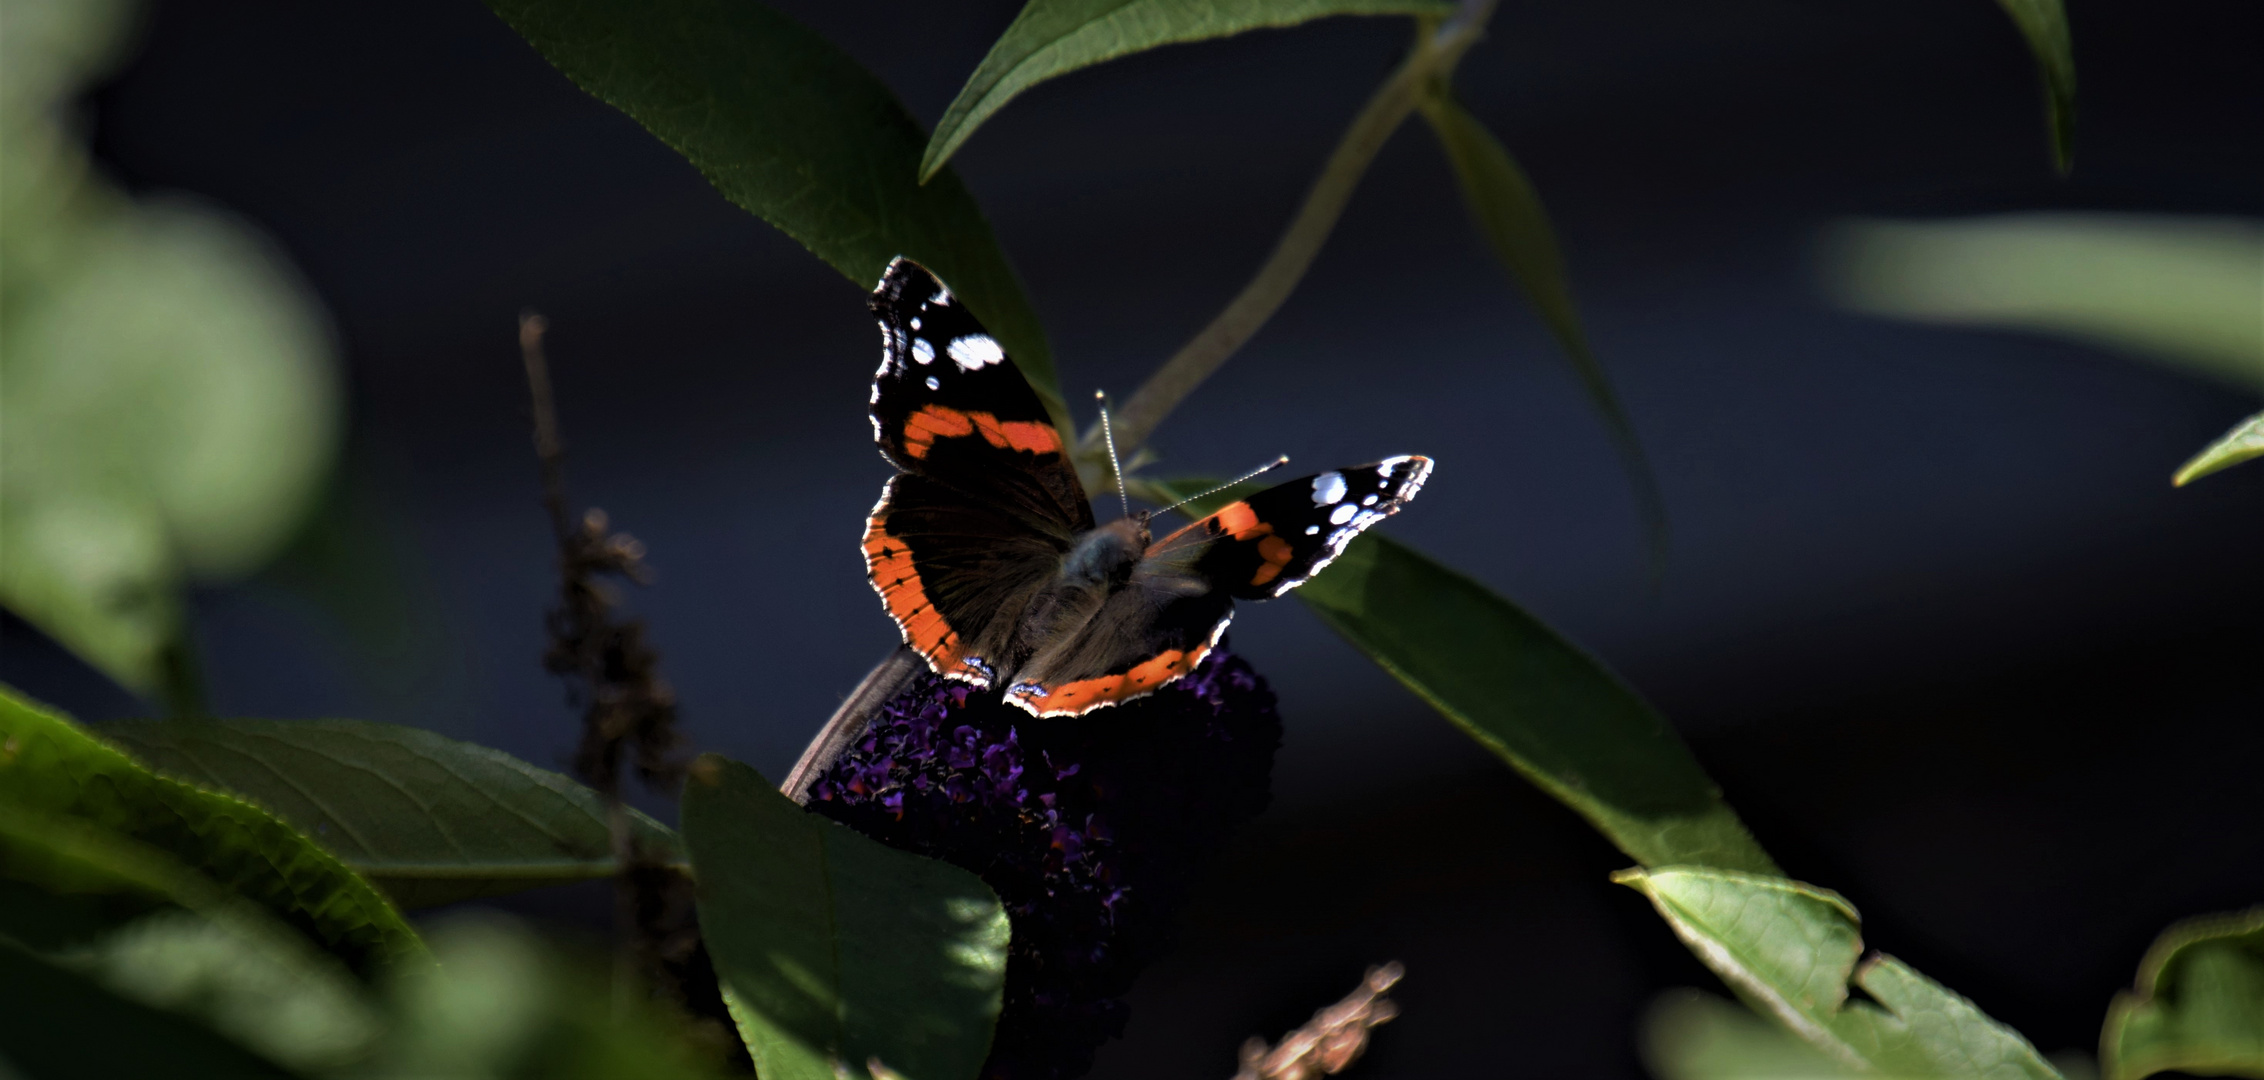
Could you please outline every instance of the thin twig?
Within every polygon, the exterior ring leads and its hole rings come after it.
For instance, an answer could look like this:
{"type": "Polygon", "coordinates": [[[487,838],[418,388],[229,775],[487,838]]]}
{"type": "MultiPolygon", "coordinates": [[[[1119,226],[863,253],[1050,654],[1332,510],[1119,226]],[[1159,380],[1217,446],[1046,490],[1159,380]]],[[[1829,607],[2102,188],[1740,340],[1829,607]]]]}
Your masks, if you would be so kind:
{"type": "Polygon", "coordinates": [[[615,619],[616,594],[602,578],[649,581],[641,542],[611,530],[605,512],[592,507],[576,519],[570,511],[564,481],[563,450],[543,343],[546,322],[532,312],[521,317],[519,337],[532,403],[535,447],[541,467],[544,505],[557,542],[561,588],[560,605],[545,615],[549,641],[544,667],[567,681],[570,699],[583,707],[582,736],[575,760],[576,772],[606,800],[610,852],[616,866],[616,922],[622,945],[617,991],[626,996],[647,984],[689,1007],[704,1004],[693,999],[713,978],[701,979],[697,970],[706,963],[691,920],[686,884],[681,874],[638,845],[622,790],[622,759],[633,749],[636,769],[648,788],[670,792],[681,775],[673,691],[659,673],[657,654],[647,644],[642,623],[615,619]]]}
{"type": "MultiPolygon", "coordinates": [[[[1152,374],[1115,415],[1115,431],[1122,447],[1138,448],[1188,394],[1219,368],[1279,309],[1309,270],[1375,156],[1414,109],[1427,82],[1446,77],[1481,34],[1497,0],[1465,0],[1455,16],[1439,25],[1422,24],[1411,53],[1371,96],[1338,143],[1295,216],[1258,272],[1214,319],[1152,374]]],[[[1091,428],[1080,438],[1080,457],[1097,453],[1100,432],[1091,428]]]]}
{"type": "Polygon", "coordinates": [[[1394,962],[1370,968],[1359,986],[1339,1002],[1317,1012],[1306,1025],[1284,1036],[1278,1045],[1270,1049],[1262,1038],[1253,1037],[1242,1046],[1240,1068],[1232,1080],[1308,1080],[1342,1073],[1365,1052],[1372,1029],[1398,1016],[1397,1005],[1384,995],[1404,976],[1403,966],[1394,962]]]}

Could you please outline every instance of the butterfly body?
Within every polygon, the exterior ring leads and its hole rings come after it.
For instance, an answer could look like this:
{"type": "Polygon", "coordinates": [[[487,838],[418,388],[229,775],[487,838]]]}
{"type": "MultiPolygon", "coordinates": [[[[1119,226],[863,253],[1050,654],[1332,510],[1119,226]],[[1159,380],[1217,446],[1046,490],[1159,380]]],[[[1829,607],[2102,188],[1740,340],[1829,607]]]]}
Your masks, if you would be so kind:
{"type": "Polygon", "coordinates": [[[872,423],[880,450],[898,469],[868,521],[864,547],[870,579],[909,647],[940,675],[1003,692],[1006,699],[1037,716],[1074,715],[1148,694],[1192,672],[1227,630],[1234,598],[1261,599],[1285,593],[1327,564],[1350,539],[1412,498],[1431,469],[1429,459],[1407,456],[1283,483],[1157,540],[1144,513],[1098,524],[1053,421],[1009,357],[943,284],[916,263],[900,258],[891,264],[871,299],[883,335],[883,359],[872,389],[872,423]]]}

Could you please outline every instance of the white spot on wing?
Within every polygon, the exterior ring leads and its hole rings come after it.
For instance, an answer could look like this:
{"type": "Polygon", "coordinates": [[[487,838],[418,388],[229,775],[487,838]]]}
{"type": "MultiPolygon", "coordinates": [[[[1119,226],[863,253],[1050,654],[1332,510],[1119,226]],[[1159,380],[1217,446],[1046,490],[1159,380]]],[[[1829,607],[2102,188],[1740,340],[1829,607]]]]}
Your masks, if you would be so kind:
{"type": "Polygon", "coordinates": [[[915,360],[922,365],[930,364],[934,361],[935,352],[932,343],[923,338],[915,338],[912,343],[911,351],[915,360]]]}
{"type": "Polygon", "coordinates": [[[1304,531],[1304,534],[1309,536],[1318,534],[1320,528],[1316,525],[1308,525],[1304,531]]]}
{"type": "Polygon", "coordinates": [[[987,335],[975,334],[954,339],[947,347],[948,354],[963,369],[970,371],[978,370],[986,366],[1000,363],[1004,358],[1003,350],[995,340],[987,335]]]}
{"type": "Polygon", "coordinates": [[[1378,502],[1378,496],[1372,493],[1365,496],[1361,501],[1361,505],[1365,507],[1372,507],[1378,502]]]}
{"type": "Polygon", "coordinates": [[[1316,476],[1312,483],[1313,494],[1312,498],[1315,506],[1324,506],[1336,504],[1345,497],[1347,485],[1342,475],[1337,472],[1328,472],[1316,476]]]}
{"type": "Polygon", "coordinates": [[[925,378],[925,384],[928,389],[932,391],[939,390],[940,386],[939,380],[933,376],[925,378]]]}
{"type": "Polygon", "coordinates": [[[921,319],[915,316],[909,320],[910,329],[917,331],[921,328],[922,324],[921,319]]]}
{"type": "Polygon", "coordinates": [[[1346,503],[1337,505],[1335,509],[1331,512],[1328,519],[1331,525],[1341,526],[1352,520],[1356,514],[1360,513],[1360,508],[1352,504],[1346,503]]]}

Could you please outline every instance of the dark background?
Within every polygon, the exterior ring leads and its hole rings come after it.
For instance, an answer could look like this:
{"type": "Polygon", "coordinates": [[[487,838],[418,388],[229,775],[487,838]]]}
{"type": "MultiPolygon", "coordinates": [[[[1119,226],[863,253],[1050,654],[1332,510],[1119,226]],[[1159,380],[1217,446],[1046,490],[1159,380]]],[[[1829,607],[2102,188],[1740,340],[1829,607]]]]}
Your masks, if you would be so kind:
{"type": "MultiPolygon", "coordinates": [[[[1610,662],[1668,714],[1788,873],[1844,891],[1866,914],[1866,936],[2053,1050],[2092,1047],[2107,1001],[2166,922],[2264,900],[2264,465],[2171,490],[2170,471],[2258,402],[2127,358],[2037,337],[1891,324],[1833,310],[1817,286],[1819,232],[1836,219],[2060,208],[2252,215],[2264,212],[2264,12],[2244,0],[2071,4],[2082,92],[2075,176],[2053,177],[2032,64],[2008,19],[1987,0],[1859,4],[1621,1],[1506,5],[1458,85],[1530,170],[1555,216],[1588,327],[1656,464],[1674,526],[1670,570],[1652,587],[1628,484],[1549,338],[1469,228],[1434,139],[1413,122],[1385,150],[1309,279],[1262,333],[1156,435],[1169,467],[1217,474],[1285,452],[1316,468],[1415,450],[1440,460],[1432,486],[1391,531],[1495,586],[1610,662]]],[[[353,431],[327,533],[260,580],[197,597],[197,637],[219,712],[407,721],[560,765],[573,720],[538,659],[553,580],[512,325],[522,307],[548,314],[574,493],[647,542],[660,580],[639,594],[695,742],[777,774],[894,635],[863,580],[855,537],[885,475],[862,414],[875,337],[858,287],[732,205],[635,124],[576,90],[472,0],[378,4],[166,3],[152,12],[142,55],[88,101],[98,156],[130,188],[202,195],[269,229],[331,307],[349,376],[353,431]]],[[[1226,1077],[1242,1037],[1280,1034],[1385,958],[1407,962],[1403,1006],[1361,1076],[1637,1076],[1635,1022],[1658,989],[1714,984],[1635,895],[1604,880],[1626,861],[1288,602],[1246,609],[1233,640],[1275,680],[1288,726],[1273,809],[1241,840],[1095,1075],[1226,1077]]],[[[1139,56],[1042,85],[981,130],[957,159],[1046,318],[1071,400],[1100,385],[1122,395],[1221,306],[1259,262],[1340,130],[1404,47],[1404,20],[1339,20],[1139,56]]],[[[1013,3],[798,2],[785,5],[874,69],[930,124],[1014,13],[1013,3]]],[[[0,678],[95,720],[144,708],[10,622],[0,678]]],[[[602,920],[604,896],[562,890],[521,907],[602,920]]]]}

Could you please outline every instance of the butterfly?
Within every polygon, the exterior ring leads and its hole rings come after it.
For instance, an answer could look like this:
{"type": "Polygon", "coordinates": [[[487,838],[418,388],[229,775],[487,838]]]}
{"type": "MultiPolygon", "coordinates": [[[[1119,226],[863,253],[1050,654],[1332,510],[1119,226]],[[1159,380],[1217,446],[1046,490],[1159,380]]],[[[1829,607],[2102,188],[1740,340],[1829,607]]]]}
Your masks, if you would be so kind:
{"type": "Polygon", "coordinates": [[[938,675],[989,689],[1035,716],[1071,716],[1145,696],[1191,673],[1219,642],[1232,618],[1234,600],[1278,597],[1321,571],[1359,533],[1394,513],[1418,493],[1433,465],[1427,457],[1405,455],[1289,481],[1247,497],[1157,540],[1150,535],[1150,511],[1098,525],[1061,437],[1036,393],[996,339],[941,281],[914,261],[900,257],[891,262],[869,302],[883,335],[883,358],[872,387],[870,416],[879,450],[897,469],[868,520],[863,546],[869,578],[908,646],[938,675]]]}

